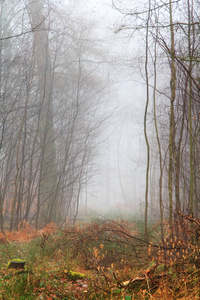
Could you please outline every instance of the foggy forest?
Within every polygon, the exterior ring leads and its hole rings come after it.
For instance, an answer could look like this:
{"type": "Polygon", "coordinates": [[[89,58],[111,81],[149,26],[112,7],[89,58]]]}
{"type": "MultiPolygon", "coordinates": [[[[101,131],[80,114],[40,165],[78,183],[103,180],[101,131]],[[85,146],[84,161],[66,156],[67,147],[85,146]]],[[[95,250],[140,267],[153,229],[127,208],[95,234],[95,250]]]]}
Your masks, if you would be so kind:
{"type": "Polygon", "coordinates": [[[198,145],[200,137],[200,4],[197,0],[58,0],[0,0],[0,258],[0,299],[196,299],[200,298],[200,151],[198,145]]]}

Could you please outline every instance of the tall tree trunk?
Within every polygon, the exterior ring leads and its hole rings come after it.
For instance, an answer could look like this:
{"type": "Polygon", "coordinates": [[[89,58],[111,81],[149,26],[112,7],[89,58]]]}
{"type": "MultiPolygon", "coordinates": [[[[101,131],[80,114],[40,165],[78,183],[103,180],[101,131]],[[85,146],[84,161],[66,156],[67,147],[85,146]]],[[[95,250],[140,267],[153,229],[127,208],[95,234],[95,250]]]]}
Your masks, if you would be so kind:
{"type": "Polygon", "coordinates": [[[40,110],[39,133],[41,148],[41,156],[40,177],[39,188],[38,203],[37,220],[42,209],[42,221],[46,223],[52,221],[56,221],[56,205],[54,196],[56,184],[56,150],[54,136],[53,111],[52,85],[50,56],[49,49],[49,45],[48,30],[45,18],[43,14],[44,6],[43,0],[29,1],[29,7],[32,26],[34,29],[34,44],[35,56],[38,72],[39,92],[41,111],[40,110]]]}
{"type": "Polygon", "coordinates": [[[172,1],[170,0],[169,3],[170,28],[171,47],[170,51],[171,65],[171,77],[170,86],[171,90],[170,105],[170,114],[169,135],[169,159],[168,182],[169,204],[169,222],[172,232],[172,236],[173,234],[173,226],[172,222],[173,218],[173,196],[172,192],[173,182],[173,150],[175,142],[175,131],[174,110],[174,105],[176,94],[176,74],[175,59],[175,55],[174,34],[174,29],[172,11],[172,1]]]}
{"type": "Polygon", "coordinates": [[[155,41],[155,47],[154,58],[155,56],[154,63],[154,83],[153,98],[154,116],[154,122],[156,134],[156,138],[158,146],[159,156],[160,178],[159,176],[159,203],[160,213],[161,231],[161,237],[162,241],[164,240],[163,221],[163,205],[162,192],[163,176],[162,157],[162,153],[160,139],[159,135],[157,122],[156,107],[156,98],[157,80],[157,72],[156,68],[157,64],[157,41],[155,41]]]}
{"type": "Polygon", "coordinates": [[[194,169],[193,165],[194,153],[193,147],[194,149],[193,142],[193,137],[192,118],[192,60],[191,41],[191,23],[190,0],[187,1],[188,7],[188,47],[189,63],[189,67],[188,71],[189,77],[189,85],[188,89],[189,89],[188,93],[189,97],[189,132],[190,152],[190,185],[189,204],[190,211],[193,215],[194,210],[193,208],[194,188],[194,169]]]}
{"type": "Polygon", "coordinates": [[[148,55],[149,47],[148,43],[149,31],[150,11],[151,7],[151,0],[149,0],[149,8],[147,20],[146,33],[146,44],[145,63],[145,68],[146,88],[146,101],[144,119],[144,132],[147,150],[147,158],[146,177],[146,181],[145,200],[145,238],[148,242],[148,202],[149,182],[149,178],[150,158],[150,149],[147,132],[147,117],[149,101],[149,84],[148,65],[148,55]]]}

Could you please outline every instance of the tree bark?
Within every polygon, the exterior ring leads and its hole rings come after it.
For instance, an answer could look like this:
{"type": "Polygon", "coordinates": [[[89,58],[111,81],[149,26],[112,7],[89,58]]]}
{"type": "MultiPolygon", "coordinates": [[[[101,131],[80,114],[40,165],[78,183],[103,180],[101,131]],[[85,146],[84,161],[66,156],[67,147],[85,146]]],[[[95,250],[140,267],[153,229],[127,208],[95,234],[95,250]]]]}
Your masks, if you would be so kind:
{"type": "Polygon", "coordinates": [[[41,220],[46,223],[56,221],[56,205],[54,196],[56,184],[56,149],[54,137],[53,108],[52,85],[51,64],[50,60],[49,45],[48,28],[46,24],[46,20],[43,14],[44,6],[44,2],[41,0],[29,1],[29,6],[32,28],[34,28],[34,44],[35,56],[38,72],[38,77],[40,105],[41,107],[39,125],[39,133],[41,148],[41,156],[39,191],[37,207],[37,219],[36,223],[38,223],[39,215],[41,220]],[[40,217],[40,211],[42,207],[42,214],[40,217]]]}
{"type": "Polygon", "coordinates": [[[170,50],[171,68],[171,77],[170,86],[171,90],[170,105],[170,114],[169,135],[169,162],[168,179],[168,183],[169,205],[169,222],[172,232],[172,236],[173,234],[173,223],[172,225],[173,217],[173,196],[172,192],[173,182],[173,150],[175,143],[175,134],[174,109],[174,105],[176,94],[176,74],[175,59],[175,55],[174,34],[174,29],[172,11],[172,1],[170,0],[169,2],[169,6],[170,28],[170,32],[171,46],[170,50]]]}
{"type": "Polygon", "coordinates": [[[147,150],[147,158],[146,177],[146,181],[145,200],[145,238],[147,242],[148,240],[148,202],[149,182],[149,178],[150,158],[150,149],[147,132],[147,117],[149,102],[149,84],[148,65],[148,55],[149,47],[148,43],[149,31],[150,11],[151,7],[151,0],[149,0],[149,9],[147,18],[146,33],[146,45],[145,64],[145,69],[146,89],[146,101],[144,119],[144,131],[145,139],[147,150]]]}

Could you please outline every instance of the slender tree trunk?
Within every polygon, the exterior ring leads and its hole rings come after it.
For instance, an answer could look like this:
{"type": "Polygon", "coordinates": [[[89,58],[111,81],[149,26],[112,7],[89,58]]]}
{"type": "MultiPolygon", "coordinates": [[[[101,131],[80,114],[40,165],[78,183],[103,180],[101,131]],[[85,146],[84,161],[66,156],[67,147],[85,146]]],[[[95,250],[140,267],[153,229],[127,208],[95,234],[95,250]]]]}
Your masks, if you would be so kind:
{"type": "Polygon", "coordinates": [[[189,132],[190,152],[190,185],[189,204],[190,211],[193,215],[194,209],[193,209],[194,189],[194,169],[193,165],[194,153],[193,147],[194,149],[193,142],[193,135],[192,116],[192,61],[191,42],[191,23],[190,0],[187,1],[188,7],[188,46],[189,64],[189,68],[188,72],[189,76],[189,89],[188,93],[189,97],[189,132]]]}
{"type": "Polygon", "coordinates": [[[160,213],[161,231],[161,237],[162,241],[164,240],[163,221],[163,207],[162,190],[163,174],[162,157],[162,153],[160,140],[159,135],[157,122],[156,107],[156,98],[157,80],[157,72],[156,68],[157,64],[157,43],[155,40],[155,47],[154,58],[155,56],[154,63],[154,84],[153,97],[154,115],[154,122],[156,134],[157,144],[158,144],[159,158],[160,175],[159,180],[159,203],[160,213]]]}
{"type": "Polygon", "coordinates": [[[172,236],[173,234],[173,226],[172,222],[173,218],[173,196],[172,192],[173,182],[173,151],[175,140],[175,131],[174,110],[174,105],[176,94],[176,74],[175,59],[175,55],[174,34],[174,29],[172,11],[172,1],[170,0],[169,3],[170,28],[171,47],[170,51],[171,63],[171,79],[170,83],[171,87],[170,110],[170,114],[169,135],[169,158],[168,183],[169,205],[169,222],[172,232],[172,236]]]}
{"type": "MultiPolygon", "coordinates": [[[[181,126],[179,136],[178,145],[176,150],[174,146],[174,150],[175,166],[175,189],[176,207],[176,214],[178,214],[181,209],[180,192],[180,175],[181,157],[181,147],[183,135],[184,127],[185,115],[185,111],[183,106],[183,112],[181,126]]],[[[185,104],[184,105],[185,107],[185,104]]]]}
{"type": "MultiPolygon", "coordinates": [[[[14,223],[14,215],[16,207],[18,194],[19,194],[19,178],[22,168],[22,162],[20,165],[20,157],[21,145],[23,133],[23,128],[26,121],[27,105],[28,105],[29,97],[30,86],[29,86],[27,95],[25,101],[24,107],[24,111],[20,127],[19,132],[17,143],[16,162],[16,173],[14,183],[15,190],[14,191],[14,195],[11,207],[10,227],[10,231],[12,231],[14,223]]],[[[31,85],[31,81],[29,84],[31,85]]],[[[23,159],[22,157],[21,159],[23,159]]]]}
{"type": "MultiPolygon", "coordinates": [[[[0,40],[0,102],[2,98],[2,78],[3,74],[2,69],[2,54],[3,42],[4,41],[0,40]]],[[[0,191],[0,223],[1,231],[4,232],[3,227],[4,220],[3,215],[3,200],[1,190],[0,191]]],[[[1,3],[0,6],[0,38],[2,38],[2,17],[3,3],[1,3]]],[[[3,130],[1,135],[0,142],[0,153],[2,149],[3,137],[3,130]]],[[[2,189],[2,184],[0,184],[0,189],[2,189]]],[[[2,126],[4,126],[3,124],[2,126]]]]}
{"type": "Polygon", "coordinates": [[[148,65],[148,58],[149,44],[148,46],[149,30],[150,13],[151,5],[151,0],[149,0],[149,8],[147,20],[146,31],[146,44],[145,63],[145,68],[146,88],[146,101],[144,119],[144,132],[147,150],[147,158],[146,177],[146,181],[145,200],[145,238],[148,242],[148,201],[149,183],[149,178],[150,158],[150,149],[148,137],[147,132],[147,117],[149,102],[149,84],[148,65]]]}

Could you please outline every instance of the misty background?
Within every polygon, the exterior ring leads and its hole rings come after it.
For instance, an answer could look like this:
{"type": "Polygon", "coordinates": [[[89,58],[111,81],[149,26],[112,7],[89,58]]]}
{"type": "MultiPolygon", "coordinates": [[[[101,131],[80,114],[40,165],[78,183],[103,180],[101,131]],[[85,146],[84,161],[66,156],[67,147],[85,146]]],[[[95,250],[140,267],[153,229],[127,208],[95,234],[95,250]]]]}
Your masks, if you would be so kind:
{"type": "Polygon", "coordinates": [[[143,121],[145,101],[146,100],[144,82],[139,66],[140,62],[143,58],[141,51],[141,38],[136,34],[133,40],[128,32],[117,33],[117,29],[121,25],[122,19],[122,14],[114,8],[111,1],[89,1],[81,2],[66,1],[67,7],[71,9],[74,15],[78,15],[90,21],[94,22],[94,30],[103,50],[107,52],[108,56],[106,71],[110,79],[110,83],[106,90],[104,106],[106,106],[107,113],[111,115],[105,126],[104,141],[100,146],[98,156],[95,161],[98,171],[97,173],[82,193],[82,206],[86,202],[91,212],[103,213],[108,212],[121,216],[134,215],[143,210],[145,186],[146,152],[143,131],[143,121]]]}
{"type": "MultiPolygon", "coordinates": [[[[67,0],[47,2],[43,1],[16,1],[1,2],[1,44],[0,53],[2,65],[1,74],[1,186],[1,227],[10,219],[10,229],[22,219],[38,222],[49,222],[58,219],[63,222],[68,218],[76,220],[77,216],[105,214],[124,216],[135,215],[144,211],[146,157],[146,148],[144,138],[144,115],[146,96],[144,73],[144,60],[145,54],[143,46],[144,38],[143,33],[123,30],[123,13],[110,1],[77,1],[67,0]]],[[[136,7],[136,3],[131,2],[131,6],[136,7]]],[[[155,176],[155,165],[152,177],[155,176]]],[[[152,198],[156,198],[154,192],[152,198]]]]}
{"type": "Polygon", "coordinates": [[[88,216],[106,215],[132,218],[140,215],[144,218],[146,237],[148,220],[160,220],[161,224],[167,216],[171,224],[175,215],[191,211],[198,214],[200,184],[199,177],[199,91],[199,3],[182,0],[177,2],[145,1],[139,2],[114,0],[96,1],[88,0],[84,1],[62,0],[58,1],[32,0],[15,1],[9,0],[0,3],[0,200],[0,223],[2,232],[5,226],[12,230],[21,222],[26,221],[38,227],[52,222],[62,225],[69,221],[75,224],[76,220],[88,216]]]}

